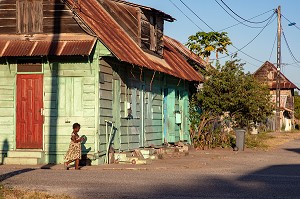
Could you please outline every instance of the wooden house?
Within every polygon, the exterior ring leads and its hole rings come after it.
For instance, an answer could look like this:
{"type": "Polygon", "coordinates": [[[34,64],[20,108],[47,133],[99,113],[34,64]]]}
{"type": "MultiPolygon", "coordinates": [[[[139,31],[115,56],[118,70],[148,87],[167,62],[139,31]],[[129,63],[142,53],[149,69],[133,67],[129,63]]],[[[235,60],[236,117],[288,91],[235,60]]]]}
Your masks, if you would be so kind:
{"type": "MultiPolygon", "coordinates": [[[[289,131],[293,129],[294,125],[294,90],[299,88],[294,84],[285,76],[281,73],[280,74],[280,110],[281,108],[280,117],[280,125],[281,129],[285,131],[289,131]]],[[[265,83],[268,87],[270,90],[271,99],[274,103],[275,105],[276,99],[276,91],[277,83],[276,85],[277,72],[277,68],[271,63],[267,61],[254,73],[254,77],[261,82],[265,83]]],[[[269,119],[269,127],[271,130],[275,130],[275,117],[269,119]]],[[[275,109],[274,111],[274,116],[275,114],[275,109]]]]}
{"type": "Polygon", "coordinates": [[[203,80],[202,76],[194,70],[192,66],[204,67],[205,63],[198,57],[190,53],[180,42],[163,35],[164,22],[175,20],[171,16],[161,11],[148,7],[117,0],[0,0],[0,146],[1,162],[8,164],[40,164],[61,163],[68,147],[73,123],[77,122],[82,125],[79,135],[86,135],[87,140],[82,145],[83,153],[89,155],[94,160],[91,164],[100,164],[105,161],[100,156],[105,153],[110,146],[119,151],[128,151],[142,147],[155,146],[182,141],[189,142],[188,109],[190,87],[203,80]]]}

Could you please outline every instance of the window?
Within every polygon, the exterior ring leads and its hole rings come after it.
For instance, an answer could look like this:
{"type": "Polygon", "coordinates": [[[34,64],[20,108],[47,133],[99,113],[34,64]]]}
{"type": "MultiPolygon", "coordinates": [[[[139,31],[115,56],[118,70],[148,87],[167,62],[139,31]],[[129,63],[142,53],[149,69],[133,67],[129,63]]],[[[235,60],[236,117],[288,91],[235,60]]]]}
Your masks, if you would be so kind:
{"type": "Polygon", "coordinates": [[[42,63],[41,60],[37,59],[31,59],[27,60],[18,60],[17,63],[17,72],[20,73],[42,73],[43,71],[42,63]]]}
{"type": "Polygon", "coordinates": [[[17,0],[16,3],[17,10],[17,14],[16,19],[17,17],[17,33],[23,34],[34,33],[38,33],[43,32],[43,1],[41,0],[17,0]]]}
{"type": "Polygon", "coordinates": [[[157,16],[152,13],[143,13],[141,16],[141,36],[141,47],[146,50],[149,50],[156,53],[161,55],[162,54],[163,46],[163,29],[164,21],[161,17],[157,16]]]}

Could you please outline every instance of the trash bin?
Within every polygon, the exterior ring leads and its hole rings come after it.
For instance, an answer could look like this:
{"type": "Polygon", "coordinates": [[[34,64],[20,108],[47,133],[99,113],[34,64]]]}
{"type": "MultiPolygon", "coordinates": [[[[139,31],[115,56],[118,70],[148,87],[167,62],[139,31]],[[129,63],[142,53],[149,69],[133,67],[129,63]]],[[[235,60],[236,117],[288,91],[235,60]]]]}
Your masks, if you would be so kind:
{"type": "Polygon", "coordinates": [[[245,141],[245,133],[247,132],[243,129],[235,129],[236,139],[236,147],[239,149],[237,150],[244,151],[245,141]]]}

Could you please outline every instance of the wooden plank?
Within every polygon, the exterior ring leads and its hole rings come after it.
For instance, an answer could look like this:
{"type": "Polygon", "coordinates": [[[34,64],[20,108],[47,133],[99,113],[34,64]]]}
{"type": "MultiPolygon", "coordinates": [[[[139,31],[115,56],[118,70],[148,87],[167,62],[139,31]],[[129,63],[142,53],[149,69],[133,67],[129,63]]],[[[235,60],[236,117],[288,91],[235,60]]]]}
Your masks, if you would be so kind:
{"type": "Polygon", "coordinates": [[[95,116],[95,109],[84,109],[83,111],[83,115],[84,117],[91,116],[95,116]]]}
{"type": "Polygon", "coordinates": [[[0,117],[4,117],[8,116],[6,117],[13,116],[14,116],[15,112],[15,109],[13,108],[4,108],[0,107],[0,117]]]}
{"type": "MultiPolygon", "coordinates": [[[[12,27],[0,27],[0,30],[1,34],[16,34],[16,26],[12,27]]],[[[6,73],[9,75],[9,72],[6,73]]]]}
{"type": "MultiPolygon", "coordinates": [[[[11,27],[16,28],[16,19],[1,19],[0,17],[0,27],[11,27]]],[[[0,11],[1,13],[1,9],[0,11]]]]}
{"type": "Polygon", "coordinates": [[[95,122],[94,117],[66,117],[60,116],[62,117],[45,117],[44,125],[47,126],[54,125],[58,127],[63,126],[70,128],[71,128],[71,125],[76,122],[80,123],[85,128],[95,128],[95,122]]]}
{"type": "Polygon", "coordinates": [[[83,93],[82,97],[83,99],[83,101],[95,101],[95,94],[87,93],[83,93]]]}
{"type": "Polygon", "coordinates": [[[0,107],[3,108],[13,108],[15,104],[14,101],[0,101],[0,107]]]}
{"type": "Polygon", "coordinates": [[[100,90],[100,98],[101,100],[106,99],[111,100],[112,98],[112,91],[102,90],[100,90]]]}
{"type": "Polygon", "coordinates": [[[112,75],[113,71],[111,67],[110,68],[109,64],[105,63],[102,59],[101,61],[100,70],[102,73],[112,75]]]}
{"type": "MultiPolygon", "coordinates": [[[[1,126],[4,125],[4,126],[9,125],[14,125],[14,117],[0,117],[0,122],[1,126]]],[[[1,133],[2,135],[2,132],[1,133]]]]}
{"type": "Polygon", "coordinates": [[[5,19],[15,19],[16,17],[16,13],[11,10],[4,10],[2,9],[0,13],[0,18],[5,19]]]}
{"type": "Polygon", "coordinates": [[[69,10],[67,6],[66,5],[62,3],[52,2],[45,2],[44,0],[43,5],[43,10],[46,11],[62,10],[66,10],[65,11],[69,10]]]}
{"type": "Polygon", "coordinates": [[[13,101],[14,99],[14,95],[4,95],[0,94],[0,101],[13,101]]]}
{"type": "Polygon", "coordinates": [[[65,18],[65,17],[67,18],[71,16],[72,17],[73,15],[71,10],[44,10],[44,12],[43,13],[45,18],[51,18],[56,17],[65,18]]]}
{"type": "Polygon", "coordinates": [[[1,5],[2,4],[6,4],[15,5],[16,4],[16,0],[0,0],[1,5]]]}
{"type": "Polygon", "coordinates": [[[95,93],[95,85],[83,85],[83,92],[88,93],[95,93]]]}
{"type": "MultiPolygon", "coordinates": [[[[64,25],[59,28],[60,31],[58,32],[63,33],[86,33],[76,24],[72,24],[68,25],[64,25]]],[[[53,33],[57,32],[58,28],[58,26],[43,26],[43,32],[46,33],[53,33]]]]}

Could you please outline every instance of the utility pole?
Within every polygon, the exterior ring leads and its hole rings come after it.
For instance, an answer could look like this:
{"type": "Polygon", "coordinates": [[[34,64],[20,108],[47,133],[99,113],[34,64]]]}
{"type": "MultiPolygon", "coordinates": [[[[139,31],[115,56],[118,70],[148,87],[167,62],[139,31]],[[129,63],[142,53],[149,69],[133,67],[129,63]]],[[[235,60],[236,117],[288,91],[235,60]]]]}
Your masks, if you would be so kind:
{"type": "Polygon", "coordinates": [[[281,66],[281,6],[278,6],[277,12],[278,20],[277,40],[277,67],[276,86],[276,123],[275,121],[276,132],[280,132],[281,127],[280,124],[280,78],[281,70],[280,72],[281,66]]]}

